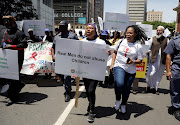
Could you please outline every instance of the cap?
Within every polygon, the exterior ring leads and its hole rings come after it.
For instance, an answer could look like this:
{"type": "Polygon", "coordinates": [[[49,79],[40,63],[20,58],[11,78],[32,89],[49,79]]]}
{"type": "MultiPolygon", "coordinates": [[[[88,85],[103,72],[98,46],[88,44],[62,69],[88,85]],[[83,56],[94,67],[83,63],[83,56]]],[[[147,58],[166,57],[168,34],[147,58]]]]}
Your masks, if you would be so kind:
{"type": "Polygon", "coordinates": [[[108,31],[106,30],[102,30],[101,35],[106,35],[107,36],[108,35],[108,31]]]}
{"type": "Polygon", "coordinates": [[[14,16],[7,15],[9,16],[3,16],[2,19],[13,19],[11,20],[16,21],[16,18],[12,17],[14,16]]]}
{"type": "Polygon", "coordinates": [[[68,23],[66,21],[62,21],[58,24],[61,25],[69,26],[68,25],[68,23]]]}
{"type": "Polygon", "coordinates": [[[45,32],[49,32],[51,31],[47,28],[46,27],[45,32]]]}
{"type": "Polygon", "coordinates": [[[28,32],[33,31],[33,29],[28,29],[28,32]]]}

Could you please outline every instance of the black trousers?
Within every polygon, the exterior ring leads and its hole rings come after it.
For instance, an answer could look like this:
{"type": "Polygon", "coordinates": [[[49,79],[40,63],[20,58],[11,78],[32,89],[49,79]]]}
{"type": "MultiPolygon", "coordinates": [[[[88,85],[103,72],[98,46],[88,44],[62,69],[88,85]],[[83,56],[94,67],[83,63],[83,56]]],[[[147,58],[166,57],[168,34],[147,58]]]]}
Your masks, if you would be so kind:
{"type": "Polygon", "coordinates": [[[2,78],[0,78],[0,85],[3,86],[6,84],[6,79],[2,78]]]}
{"type": "Polygon", "coordinates": [[[95,106],[95,102],[96,98],[95,93],[96,87],[98,83],[98,81],[96,80],[89,79],[83,78],[84,83],[85,85],[86,93],[89,103],[89,105],[87,110],[90,111],[94,111],[95,106]]]}

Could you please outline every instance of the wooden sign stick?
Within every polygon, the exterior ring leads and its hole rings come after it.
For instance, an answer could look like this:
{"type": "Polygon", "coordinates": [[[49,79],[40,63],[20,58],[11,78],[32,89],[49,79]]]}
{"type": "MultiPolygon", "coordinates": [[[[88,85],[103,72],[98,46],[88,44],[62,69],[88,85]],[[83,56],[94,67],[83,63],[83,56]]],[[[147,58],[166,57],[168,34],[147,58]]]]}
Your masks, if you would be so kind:
{"type": "Polygon", "coordinates": [[[76,80],[76,87],[75,100],[75,106],[77,109],[78,102],[78,98],[79,86],[80,77],[77,77],[76,80]]]}

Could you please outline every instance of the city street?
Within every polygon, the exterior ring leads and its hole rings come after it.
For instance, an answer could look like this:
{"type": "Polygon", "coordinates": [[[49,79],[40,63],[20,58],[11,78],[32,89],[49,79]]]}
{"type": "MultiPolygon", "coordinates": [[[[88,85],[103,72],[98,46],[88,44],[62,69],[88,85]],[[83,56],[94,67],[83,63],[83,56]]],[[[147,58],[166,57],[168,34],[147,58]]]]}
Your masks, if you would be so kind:
{"type": "MultiPolygon", "coordinates": [[[[64,100],[64,87],[57,84],[55,80],[51,79],[46,80],[41,78],[43,76],[39,76],[34,80],[29,80],[26,78],[24,79],[26,86],[22,90],[20,94],[20,98],[17,104],[14,104],[10,106],[5,106],[5,102],[7,101],[6,94],[0,96],[0,125],[62,125],[88,125],[87,116],[85,116],[88,103],[85,92],[82,80],[81,79],[80,86],[80,90],[81,90],[78,102],[78,106],[79,107],[75,108],[74,103],[75,88],[75,84],[73,84],[72,97],[71,101],[67,103],[64,100]]],[[[143,93],[147,84],[142,80],[139,85],[139,93],[136,95],[130,94],[130,96],[127,107],[127,114],[122,114],[120,113],[116,114],[113,107],[114,106],[115,98],[114,91],[113,87],[107,88],[97,87],[96,94],[96,117],[93,125],[120,125],[118,124],[128,125],[179,125],[179,121],[176,120],[173,116],[168,114],[168,107],[171,106],[169,92],[169,83],[164,75],[160,85],[160,95],[149,93],[143,93]]]]}

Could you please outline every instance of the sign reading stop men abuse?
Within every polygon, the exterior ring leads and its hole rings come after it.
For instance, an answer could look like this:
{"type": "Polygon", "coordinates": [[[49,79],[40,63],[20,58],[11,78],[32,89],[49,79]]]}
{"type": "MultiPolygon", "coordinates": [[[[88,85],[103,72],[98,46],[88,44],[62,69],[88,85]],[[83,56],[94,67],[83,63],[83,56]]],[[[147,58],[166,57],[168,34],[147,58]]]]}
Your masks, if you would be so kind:
{"type": "Polygon", "coordinates": [[[55,72],[59,74],[70,75],[75,75],[79,77],[87,78],[102,81],[104,81],[105,77],[105,73],[107,62],[108,55],[106,52],[109,48],[109,46],[107,45],[98,44],[94,43],[81,41],[77,40],[67,39],[57,38],[56,43],[56,55],[55,68],[55,72]]]}
{"type": "Polygon", "coordinates": [[[19,80],[19,75],[18,60],[18,54],[17,50],[7,50],[9,49],[3,50],[0,48],[0,78],[11,79],[15,80],[19,80]]]}

